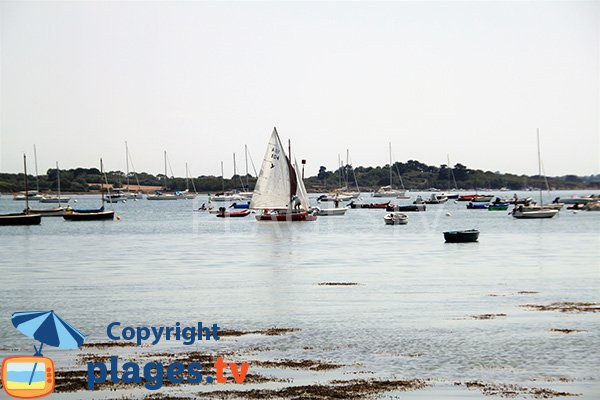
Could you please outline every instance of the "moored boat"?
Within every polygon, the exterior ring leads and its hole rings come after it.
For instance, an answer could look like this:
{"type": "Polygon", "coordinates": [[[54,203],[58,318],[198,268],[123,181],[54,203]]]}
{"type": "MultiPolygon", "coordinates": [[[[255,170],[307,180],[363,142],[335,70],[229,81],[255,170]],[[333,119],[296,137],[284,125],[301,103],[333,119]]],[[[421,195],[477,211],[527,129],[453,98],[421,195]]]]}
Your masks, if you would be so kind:
{"type": "Polygon", "coordinates": [[[471,202],[465,207],[468,209],[487,209],[490,205],[487,203],[475,203],[471,202]]]}
{"type": "Polygon", "coordinates": [[[467,195],[460,195],[457,200],[460,201],[473,201],[476,197],[480,196],[477,194],[471,194],[467,195]]]}
{"type": "Polygon", "coordinates": [[[478,202],[482,203],[484,202],[486,203],[492,201],[492,200],[494,196],[492,195],[476,195],[478,196],[474,197],[472,201],[474,202],[478,202]]]}
{"type": "Polygon", "coordinates": [[[448,199],[446,196],[438,195],[434,193],[432,193],[429,199],[424,201],[425,204],[440,204],[444,203],[448,201],[448,199]]]}
{"type": "Polygon", "coordinates": [[[29,213],[38,214],[39,214],[43,217],[62,216],[66,213],[65,212],[73,210],[70,206],[60,206],[62,207],[58,207],[39,209],[35,209],[29,208],[29,213]]]}
{"type": "Polygon", "coordinates": [[[408,205],[398,205],[390,204],[386,207],[386,211],[391,212],[395,211],[406,212],[415,212],[426,211],[426,205],[424,204],[408,205]]]}
{"type": "Polygon", "coordinates": [[[344,207],[336,208],[324,208],[316,207],[312,209],[318,216],[341,216],[345,215],[345,214],[348,209],[349,208],[344,207]]]}
{"type": "Polygon", "coordinates": [[[488,211],[505,211],[509,208],[510,204],[508,203],[493,203],[488,205],[488,211]]]}
{"type": "Polygon", "coordinates": [[[368,203],[370,204],[364,203],[356,203],[353,201],[349,203],[346,206],[355,209],[355,208],[374,209],[385,209],[390,203],[389,201],[385,203],[368,203]]]}
{"type": "Polygon", "coordinates": [[[70,197],[66,196],[56,195],[46,194],[38,201],[41,203],[67,203],[70,201],[70,197]]]}
{"type": "Polygon", "coordinates": [[[216,215],[217,217],[222,218],[227,218],[244,217],[248,216],[252,212],[249,210],[235,211],[226,211],[226,207],[221,207],[220,206],[219,211],[216,215]]]}
{"type": "Polygon", "coordinates": [[[538,219],[551,218],[558,214],[558,210],[549,209],[533,208],[527,208],[523,206],[519,206],[512,210],[510,214],[515,218],[520,219],[538,219]]]}
{"type": "Polygon", "coordinates": [[[385,215],[383,219],[386,225],[403,225],[408,223],[408,216],[402,213],[398,212],[392,212],[390,213],[385,215]]]}
{"type": "Polygon", "coordinates": [[[31,214],[23,212],[25,213],[20,213],[0,214],[0,226],[25,225],[37,225],[41,223],[41,214],[31,214]]]}
{"type": "Polygon", "coordinates": [[[448,243],[460,243],[477,242],[479,235],[479,231],[475,229],[471,229],[469,230],[461,230],[449,231],[443,232],[445,241],[448,243]]]}
{"type": "Polygon", "coordinates": [[[280,222],[295,221],[311,221],[316,220],[317,216],[310,212],[310,206],[301,173],[296,162],[292,166],[291,159],[291,145],[289,145],[287,156],[284,150],[276,129],[274,128],[268,144],[252,198],[250,208],[262,212],[255,217],[259,221],[276,221],[280,222]]]}
{"type": "Polygon", "coordinates": [[[24,181],[25,187],[24,196],[26,203],[26,207],[24,213],[18,213],[0,214],[0,226],[25,225],[37,225],[41,223],[41,215],[31,213],[29,209],[29,200],[27,171],[26,156],[24,153],[23,157],[24,167],[24,181]]]}
{"type": "MultiPolygon", "coordinates": [[[[104,191],[105,190],[101,189],[101,202],[102,206],[98,209],[74,209],[68,210],[63,214],[63,218],[68,221],[81,221],[104,220],[114,220],[114,211],[104,211],[104,191]]],[[[102,159],[100,159],[100,166],[101,176],[104,176],[102,159]]]]}

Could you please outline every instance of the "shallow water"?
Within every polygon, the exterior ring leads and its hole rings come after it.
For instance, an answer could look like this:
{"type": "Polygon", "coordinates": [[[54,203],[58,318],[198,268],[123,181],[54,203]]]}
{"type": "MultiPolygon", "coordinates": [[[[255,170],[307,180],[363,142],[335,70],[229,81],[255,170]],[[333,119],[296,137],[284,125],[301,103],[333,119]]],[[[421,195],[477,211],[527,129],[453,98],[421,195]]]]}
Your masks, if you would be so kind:
{"type": "MultiPolygon", "coordinates": [[[[67,222],[60,218],[44,218],[40,227],[0,227],[0,299],[0,356],[14,355],[8,348],[27,354],[33,343],[11,326],[10,315],[16,311],[53,309],[92,340],[106,341],[106,325],[117,320],[126,325],[194,325],[199,321],[231,329],[252,330],[275,326],[302,328],[300,332],[267,339],[270,348],[287,358],[325,359],[348,365],[358,364],[380,376],[432,379],[444,382],[475,380],[546,385],[551,388],[559,378],[569,378],[584,398],[600,398],[600,313],[543,312],[519,307],[527,303],[544,304],[561,301],[600,302],[600,212],[562,210],[557,218],[545,220],[517,220],[507,215],[508,211],[467,210],[465,202],[428,205],[426,212],[409,213],[408,226],[386,226],[383,221],[384,210],[350,209],[344,217],[321,217],[313,223],[257,223],[252,216],[238,219],[221,219],[207,213],[193,212],[207,199],[203,196],[196,200],[160,201],[131,201],[113,206],[121,221],[67,222]],[[441,233],[447,229],[480,229],[479,243],[445,244],[441,233]],[[356,282],[357,286],[318,286],[319,282],[356,282]],[[479,314],[507,314],[489,321],[470,318],[479,314]],[[551,327],[582,330],[571,334],[550,332],[551,327]]],[[[18,212],[25,204],[2,195],[0,212],[18,212]]],[[[90,196],[75,196],[79,208],[97,206],[100,199],[90,196]]],[[[236,340],[222,346],[235,349],[236,340]]],[[[363,202],[381,202],[367,197],[363,202]]],[[[574,194],[557,192],[553,196],[574,194]]]]}

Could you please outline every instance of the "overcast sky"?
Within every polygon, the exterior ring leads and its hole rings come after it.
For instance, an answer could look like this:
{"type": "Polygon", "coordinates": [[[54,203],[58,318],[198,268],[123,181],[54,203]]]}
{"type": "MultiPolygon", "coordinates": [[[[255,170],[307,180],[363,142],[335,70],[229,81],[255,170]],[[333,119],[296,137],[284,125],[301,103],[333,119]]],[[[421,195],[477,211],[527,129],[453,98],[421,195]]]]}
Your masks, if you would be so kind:
{"type": "Polygon", "coordinates": [[[274,125],[284,141],[291,139],[295,157],[308,159],[308,173],[315,174],[321,164],[335,170],[338,156],[349,150],[354,165],[382,165],[388,162],[388,142],[392,142],[395,161],[413,159],[436,165],[450,161],[485,170],[532,174],[537,172],[536,128],[540,128],[543,160],[547,175],[600,173],[600,2],[230,2],[46,2],[1,1],[0,172],[20,172],[23,152],[31,156],[36,143],[40,173],[59,162],[62,168],[97,166],[101,156],[108,170],[125,170],[125,143],[127,139],[136,170],[157,173],[163,171],[163,150],[167,150],[175,175],[184,176],[186,160],[193,174],[220,174],[220,162],[225,161],[225,176],[233,174],[232,152],[237,152],[239,171],[244,169],[243,152],[246,143],[258,169],[274,125]]]}

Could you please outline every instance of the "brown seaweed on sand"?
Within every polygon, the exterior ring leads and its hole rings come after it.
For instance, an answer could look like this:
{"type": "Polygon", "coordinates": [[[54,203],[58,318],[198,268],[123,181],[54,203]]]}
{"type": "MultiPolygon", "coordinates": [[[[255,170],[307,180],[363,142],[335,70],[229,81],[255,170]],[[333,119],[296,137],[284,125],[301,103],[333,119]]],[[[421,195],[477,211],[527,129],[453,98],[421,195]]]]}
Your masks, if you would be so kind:
{"type": "Polygon", "coordinates": [[[337,369],[345,366],[342,365],[331,363],[312,360],[302,360],[280,359],[282,360],[266,361],[252,361],[251,365],[260,367],[269,368],[283,368],[302,369],[306,369],[315,371],[319,371],[337,369]]]}
{"type": "Polygon", "coordinates": [[[292,386],[280,389],[257,389],[245,391],[219,391],[207,393],[201,393],[202,396],[208,398],[231,399],[241,398],[246,399],[280,399],[301,400],[305,399],[320,400],[347,399],[365,399],[381,393],[392,391],[405,391],[421,389],[428,385],[424,380],[354,380],[344,381],[336,380],[327,385],[321,384],[296,386],[292,386]]]}
{"type": "Polygon", "coordinates": [[[243,331],[239,330],[227,329],[219,331],[219,337],[236,336],[240,336],[252,334],[256,334],[268,336],[279,336],[284,335],[289,333],[301,331],[301,328],[282,328],[272,327],[265,329],[261,330],[249,331],[243,331]]]}
{"type": "Polygon", "coordinates": [[[358,285],[358,283],[352,282],[322,282],[317,284],[320,286],[353,286],[358,285]]]}
{"type": "Polygon", "coordinates": [[[551,332],[562,333],[563,333],[565,334],[583,332],[587,332],[583,330],[570,329],[552,328],[548,330],[551,332]]]}
{"type": "Polygon", "coordinates": [[[480,320],[485,320],[494,319],[498,317],[505,317],[508,315],[504,314],[500,313],[501,314],[488,314],[474,315],[470,316],[470,318],[480,320]]]}
{"type": "Polygon", "coordinates": [[[528,304],[522,305],[519,307],[534,309],[538,311],[556,311],[568,313],[575,312],[600,312],[600,303],[578,302],[556,302],[546,305],[532,304],[528,304]]]}
{"type": "Polygon", "coordinates": [[[486,383],[478,381],[469,381],[467,382],[455,382],[454,385],[459,386],[463,385],[472,390],[480,390],[485,396],[494,396],[506,398],[512,398],[529,395],[535,398],[547,398],[571,396],[579,396],[579,394],[565,392],[561,392],[546,388],[524,387],[513,384],[491,383],[486,383]]]}

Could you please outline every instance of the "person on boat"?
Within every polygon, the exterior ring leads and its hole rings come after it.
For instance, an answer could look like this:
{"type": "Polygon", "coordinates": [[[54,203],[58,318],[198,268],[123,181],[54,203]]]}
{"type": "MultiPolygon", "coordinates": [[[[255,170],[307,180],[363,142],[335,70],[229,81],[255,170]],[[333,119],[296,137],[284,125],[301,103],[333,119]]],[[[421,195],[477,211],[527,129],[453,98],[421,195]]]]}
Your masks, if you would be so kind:
{"type": "Polygon", "coordinates": [[[198,210],[200,211],[204,211],[206,210],[206,206],[204,202],[202,205],[198,210]]]}
{"type": "Polygon", "coordinates": [[[339,199],[336,197],[334,201],[335,208],[339,208],[339,199]]]}
{"type": "Polygon", "coordinates": [[[301,206],[301,202],[297,195],[292,198],[292,206],[294,210],[299,211],[301,206]]]}

